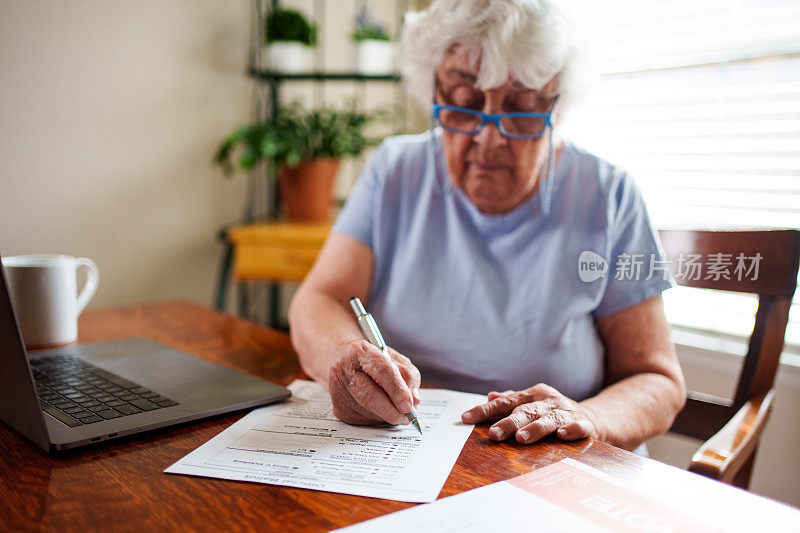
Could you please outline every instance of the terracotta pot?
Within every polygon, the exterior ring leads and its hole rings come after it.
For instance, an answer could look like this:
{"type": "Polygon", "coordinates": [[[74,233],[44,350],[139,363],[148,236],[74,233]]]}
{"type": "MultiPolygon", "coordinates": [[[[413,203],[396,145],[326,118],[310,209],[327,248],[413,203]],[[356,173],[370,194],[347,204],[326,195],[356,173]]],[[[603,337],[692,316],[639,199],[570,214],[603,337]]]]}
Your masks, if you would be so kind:
{"type": "Polygon", "coordinates": [[[339,159],[320,159],[304,162],[294,168],[284,167],[280,173],[279,188],[282,203],[286,210],[288,220],[294,222],[322,222],[330,220],[330,212],[333,188],[339,165],[339,159]]]}

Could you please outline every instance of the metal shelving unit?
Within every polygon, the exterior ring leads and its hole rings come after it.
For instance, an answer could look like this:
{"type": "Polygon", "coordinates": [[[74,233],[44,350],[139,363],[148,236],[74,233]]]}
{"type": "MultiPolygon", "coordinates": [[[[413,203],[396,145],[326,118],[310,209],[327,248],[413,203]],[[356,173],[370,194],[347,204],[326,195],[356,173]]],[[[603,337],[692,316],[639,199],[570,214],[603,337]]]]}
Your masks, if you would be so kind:
{"type": "Polygon", "coordinates": [[[384,74],[366,74],[355,72],[322,72],[322,71],[303,73],[287,73],[277,72],[250,67],[247,73],[253,78],[272,83],[278,83],[282,81],[378,81],[397,82],[401,81],[401,77],[399,73],[384,74]]]}
{"type": "MultiPolygon", "coordinates": [[[[280,102],[281,86],[286,82],[298,82],[311,83],[313,87],[313,106],[317,107],[324,102],[325,85],[329,82],[337,83],[348,82],[353,83],[353,94],[364,104],[367,84],[378,82],[395,84],[394,99],[396,103],[402,102],[403,94],[400,84],[401,78],[399,73],[377,74],[365,74],[354,71],[327,71],[323,64],[322,47],[318,45],[314,57],[314,67],[311,72],[297,73],[276,72],[263,67],[262,53],[264,38],[264,22],[269,11],[279,8],[279,0],[252,0],[250,49],[247,75],[254,80],[253,114],[254,120],[267,120],[276,115],[280,102]]],[[[237,283],[238,306],[237,311],[240,316],[286,330],[286,324],[280,323],[280,287],[273,283],[237,283]]],[[[275,221],[279,218],[280,210],[275,177],[266,165],[248,175],[248,193],[240,223],[244,224],[275,221]]],[[[221,261],[215,305],[217,309],[224,309],[231,280],[230,275],[233,258],[233,244],[228,240],[226,227],[219,235],[224,245],[221,261]]],[[[324,39],[325,5],[341,7],[341,0],[314,0],[311,17],[321,30],[320,34],[324,39]]],[[[395,12],[401,14],[407,12],[408,4],[407,0],[395,0],[395,12]]],[[[399,35],[401,21],[399,16],[395,28],[395,35],[399,35]]],[[[357,2],[357,9],[364,8],[365,0],[357,2]]],[[[405,126],[395,124],[395,130],[405,126]]]]}

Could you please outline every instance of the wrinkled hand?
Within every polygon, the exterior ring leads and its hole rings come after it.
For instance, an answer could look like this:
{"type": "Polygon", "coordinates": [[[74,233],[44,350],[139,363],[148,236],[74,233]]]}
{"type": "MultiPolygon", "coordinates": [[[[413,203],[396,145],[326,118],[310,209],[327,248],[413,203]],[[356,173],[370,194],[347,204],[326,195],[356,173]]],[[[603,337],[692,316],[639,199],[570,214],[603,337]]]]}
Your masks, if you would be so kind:
{"type": "Polygon", "coordinates": [[[389,356],[397,363],[397,368],[386,359],[379,349],[365,340],[357,340],[346,345],[342,353],[332,365],[329,376],[329,390],[332,398],[334,415],[344,422],[357,425],[372,425],[385,422],[392,424],[408,424],[406,415],[419,400],[420,373],[407,357],[389,347],[389,356]]]}
{"type": "Polygon", "coordinates": [[[598,438],[596,427],[592,414],[584,407],[563,395],[554,388],[544,384],[539,384],[521,391],[490,392],[488,396],[488,401],[469,410],[462,414],[463,423],[473,424],[493,420],[499,420],[488,430],[491,440],[502,441],[514,436],[518,442],[525,444],[533,443],[555,432],[558,438],[564,440],[573,440],[590,437],[598,438]]]}

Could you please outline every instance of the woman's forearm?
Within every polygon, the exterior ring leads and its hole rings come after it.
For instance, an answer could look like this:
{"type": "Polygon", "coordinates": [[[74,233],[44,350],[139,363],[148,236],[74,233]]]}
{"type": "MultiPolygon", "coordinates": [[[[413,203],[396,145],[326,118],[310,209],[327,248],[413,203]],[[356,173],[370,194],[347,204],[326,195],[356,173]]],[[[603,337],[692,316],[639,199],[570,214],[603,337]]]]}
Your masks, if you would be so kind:
{"type": "Polygon", "coordinates": [[[349,306],[349,298],[355,295],[365,301],[369,290],[373,262],[371,249],[353,237],[333,232],[327,239],[313,267],[297,291],[289,308],[289,319],[292,343],[298,354],[301,367],[305,373],[327,388],[331,366],[342,354],[345,346],[363,337],[349,306]]]}
{"type": "Polygon", "coordinates": [[[594,425],[600,440],[630,451],[650,438],[666,432],[685,403],[685,391],[682,381],[657,373],[641,373],[626,378],[605,388],[595,396],[580,402],[592,415],[594,425]]]}
{"type": "Polygon", "coordinates": [[[305,373],[327,388],[330,368],[344,345],[363,337],[349,308],[347,301],[341,301],[325,293],[301,288],[296,294],[289,309],[289,319],[292,343],[298,355],[301,367],[305,373]]]}

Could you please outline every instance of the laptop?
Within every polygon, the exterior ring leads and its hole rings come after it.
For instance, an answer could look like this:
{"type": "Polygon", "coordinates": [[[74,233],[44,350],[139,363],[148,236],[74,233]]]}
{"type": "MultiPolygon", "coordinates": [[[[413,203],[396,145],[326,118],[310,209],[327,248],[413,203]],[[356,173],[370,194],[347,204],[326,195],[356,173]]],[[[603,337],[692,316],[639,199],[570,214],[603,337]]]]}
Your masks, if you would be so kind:
{"type": "Polygon", "coordinates": [[[204,418],[259,406],[287,399],[291,393],[286,388],[198,358],[150,340],[141,338],[61,347],[27,353],[10,298],[5,274],[0,261],[0,419],[42,448],[51,452],[79,447],[204,418]]]}

